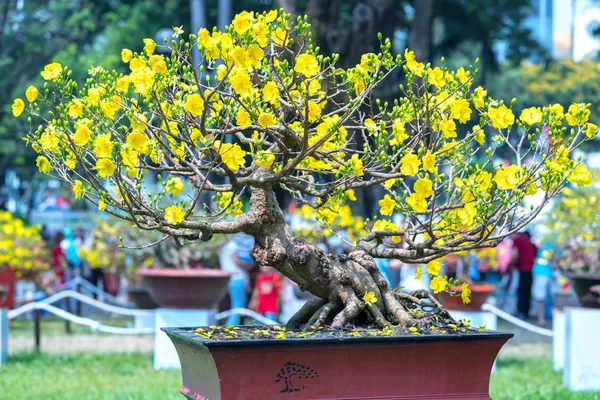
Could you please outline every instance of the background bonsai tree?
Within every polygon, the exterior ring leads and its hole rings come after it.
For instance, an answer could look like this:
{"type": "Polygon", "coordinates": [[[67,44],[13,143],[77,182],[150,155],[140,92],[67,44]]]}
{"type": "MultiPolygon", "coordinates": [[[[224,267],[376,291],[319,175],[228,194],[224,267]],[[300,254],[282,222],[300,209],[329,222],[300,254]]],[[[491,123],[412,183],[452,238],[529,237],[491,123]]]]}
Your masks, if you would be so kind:
{"type": "Polygon", "coordinates": [[[600,214],[600,192],[595,187],[570,187],[563,190],[560,196],[554,202],[551,212],[546,215],[543,221],[543,225],[549,231],[543,238],[552,243],[558,248],[563,247],[558,263],[563,272],[596,274],[600,273],[600,222],[598,218],[600,214]]]}
{"type": "Polygon", "coordinates": [[[201,30],[183,41],[181,28],[175,28],[169,56],[155,54],[156,44],[147,38],[140,54],[124,48],[121,55],[132,71],[125,76],[93,66],[83,87],[70,79],[71,71],[57,63],[48,64],[41,74],[47,82],[41,92],[30,86],[25,101],[16,98],[12,110],[17,117],[25,110],[43,123],[32,127],[26,139],[40,154],[36,162],[41,171],[71,182],[77,197],[85,197],[102,209],[139,227],[183,240],[209,241],[216,234],[246,233],[256,239],[252,255],[258,264],[271,266],[319,298],[306,304],[289,324],[340,327],[350,323],[373,323],[386,329],[407,327],[439,318],[439,303],[425,291],[411,294],[393,291],[378,271],[374,257],[395,258],[407,263],[426,263],[434,293],[446,290],[451,285],[440,273],[436,259],[452,252],[494,246],[504,237],[523,228],[568,181],[588,185],[592,178],[584,165],[569,156],[583,141],[596,135],[597,127],[589,122],[589,104],[572,104],[566,113],[561,105],[525,109],[518,119],[512,114],[511,105],[490,98],[482,87],[471,88],[477,66],[452,71],[419,63],[411,51],[393,57],[389,41],[381,40],[380,53],[363,55],[359,64],[349,69],[336,68],[337,57],[323,57],[311,43],[311,29],[305,18],[289,25],[289,15],[275,11],[262,14],[239,13],[225,32],[201,30]],[[381,186],[380,212],[370,231],[355,240],[350,254],[336,257],[293,235],[273,191],[279,185],[305,204],[314,208],[320,221],[327,226],[361,189],[381,186]],[[391,73],[405,73],[406,81],[400,98],[380,102],[376,93],[391,73]],[[163,174],[163,190],[150,194],[143,183],[149,174],[163,174]],[[537,207],[525,209],[520,206],[525,196],[540,192],[544,197],[537,207]],[[495,161],[494,152],[505,145],[513,155],[511,163],[495,161]],[[190,50],[197,46],[204,56],[203,65],[193,65],[190,50]],[[406,223],[398,227],[388,218],[394,212],[403,213],[406,223]],[[387,247],[385,238],[403,238],[404,247],[387,247]],[[184,180],[195,189],[181,198],[184,180]],[[249,206],[245,211],[240,197],[249,192],[249,206]],[[211,194],[215,206],[209,205],[205,193],[211,194]]]}

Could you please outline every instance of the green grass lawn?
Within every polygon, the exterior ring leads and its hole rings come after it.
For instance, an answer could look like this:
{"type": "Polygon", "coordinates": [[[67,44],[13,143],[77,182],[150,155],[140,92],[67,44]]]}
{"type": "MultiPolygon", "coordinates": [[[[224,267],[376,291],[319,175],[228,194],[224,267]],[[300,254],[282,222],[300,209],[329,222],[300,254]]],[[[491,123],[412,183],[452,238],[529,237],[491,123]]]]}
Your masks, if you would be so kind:
{"type": "MultiPolygon", "coordinates": [[[[59,399],[63,400],[88,399],[114,400],[155,399],[166,400],[183,398],[178,392],[181,382],[180,371],[154,371],[151,353],[128,353],[84,354],[57,356],[34,353],[20,353],[11,357],[9,363],[0,368],[0,399],[59,399]]],[[[600,392],[574,393],[563,387],[561,374],[553,372],[550,358],[519,358],[499,359],[498,367],[491,380],[491,395],[494,400],[503,399],[541,399],[545,400],[600,399],[600,392]]]]}

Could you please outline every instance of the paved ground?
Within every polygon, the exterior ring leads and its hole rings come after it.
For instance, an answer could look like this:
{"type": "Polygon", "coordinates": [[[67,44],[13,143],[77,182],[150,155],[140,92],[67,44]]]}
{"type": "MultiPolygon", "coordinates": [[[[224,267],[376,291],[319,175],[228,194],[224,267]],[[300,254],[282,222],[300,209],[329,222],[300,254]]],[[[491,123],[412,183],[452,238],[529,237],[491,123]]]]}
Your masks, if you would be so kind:
{"type": "MultiPolygon", "coordinates": [[[[88,352],[149,352],[153,351],[154,339],[153,335],[118,335],[96,334],[74,334],[70,335],[49,335],[41,338],[41,351],[56,354],[88,352]]],[[[11,335],[9,341],[9,354],[34,350],[33,332],[31,335],[11,335]]]]}

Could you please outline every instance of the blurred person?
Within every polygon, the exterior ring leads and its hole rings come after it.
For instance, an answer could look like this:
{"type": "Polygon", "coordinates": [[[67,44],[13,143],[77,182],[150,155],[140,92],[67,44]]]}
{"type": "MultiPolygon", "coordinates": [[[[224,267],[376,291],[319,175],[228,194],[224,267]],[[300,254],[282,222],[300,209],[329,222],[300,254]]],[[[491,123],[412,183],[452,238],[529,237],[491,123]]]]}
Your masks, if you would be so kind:
{"type": "Polygon", "coordinates": [[[62,249],[65,256],[67,262],[68,268],[65,272],[65,279],[70,280],[74,277],[80,274],[80,266],[81,262],[72,232],[70,228],[64,228],[63,231],[64,238],[60,245],[62,249]]]}
{"type": "Polygon", "coordinates": [[[267,266],[260,266],[260,272],[257,277],[254,290],[249,304],[249,308],[253,309],[258,313],[267,318],[276,321],[279,313],[279,301],[282,296],[282,283],[280,275],[273,267],[267,266]]]}
{"type": "Polygon", "coordinates": [[[518,271],[519,282],[517,290],[517,316],[523,319],[529,318],[529,313],[531,306],[531,293],[533,280],[532,271],[536,256],[537,248],[531,240],[530,232],[526,231],[515,234],[511,236],[512,242],[512,248],[511,267],[518,271]]]}
{"type": "Polygon", "coordinates": [[[553,279],[553,272],[552,261],[555,251],[554,247],[550,242],[544,241],[540,247],[539,252],[532,270],[533,278],[532,295],[536,303],[536,311],[538,323],[541,327],[546,325],[546,308],[545,306],[551,295],[551,287],[553,279]]]}
{"type": "MultiPolygon", "coordinates": [[[[249,273],[255,266],[253,259],[251,257],[251,252],[254,245],[254,237],[245,234],[239,233],[234,235],[222,249],[219,255],[220,266],[222,270],[233,273],[229,281],[229,294],[231,302],[231,308],[245,308],[247,301],[247,293],[250,289],[250,280],[249,273]]],[[[239,325],[241,321],[240,315],[230,315],[227,320],[226,325],[239,325]]]]}
{"type": "Polygon", "coordinates": [[[65,271],[68,267],[68,265],[66,257],[61,246],[61,244],[65,237],[62,232],[55,233],[54,241],[51,252],[51,266],[54,271],[56,278],[57,284],[61,285],[65,283],[65,271]]]}

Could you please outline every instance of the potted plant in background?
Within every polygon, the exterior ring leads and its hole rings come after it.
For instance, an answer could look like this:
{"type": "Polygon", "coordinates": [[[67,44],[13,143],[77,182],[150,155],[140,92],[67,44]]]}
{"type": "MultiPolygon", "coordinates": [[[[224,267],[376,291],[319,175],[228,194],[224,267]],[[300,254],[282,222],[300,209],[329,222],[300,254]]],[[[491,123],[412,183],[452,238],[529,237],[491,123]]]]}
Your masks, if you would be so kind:
{"type": "Polygon", "coordinates": [[[0,295],[4,300],[0,302],[0,307],[14,308],[14,297],[16,280],[30,280],[40,284],[46,284],[53,279],[50,269],[50,253],[45,242],[42,238],[39,227],[27,225],[20,219],[6,211],[0,211],[0,295]]]}
{"type": "MultiPolygon", "coordinates": [[[[215,234],[245,233],[254,237],[253,259],[260,265],[270,265],[317,297],[306,303],[284,328],[203,327],[166,330],[178,348],[184,383],[181,391],[190,398],[270,398],[292,392],[296,398],[441,397],[487,398],[490,369],[497,352],[511,334],[487,333],[451,319],[433,295],[424,290],[408,293],[390,288],[376,267],[375,258],[395,258],[407,263],[429,264],[448,253],[495,246],[506,236],[525,227],[568,182],[591,184],[590,172],[569,154],[597,133],[585,104],[526,109],[517,119],[511,111],[512,105],[490,98],[482,87],[472,88],[477,66],[455,71],[421,64],[408,49],[402,57],[390,55],[391,42],[382,40],[379,53],[365,54],[354,68],[336,68],[337,56],[323,57],[311,44],[311,26],[302,18],[291,25],[286,13],[275,11],[263,14],[240,13],[225,32],[202,30],[181,41],[182,30],[176,27],[169,57],[154,54],[156,43],[145,38],[143,53],[123,49],[122,57],[132,70],[127,76],[95,67],[82,88],[70,79],[70,71],[57,63],[49,64],[41,74],[49,82],[42,94],[28,97],[27,112],[44,122],[26,136],[29,143],[39,151],[38,168],[70,182],[79,195],[143,230],[153,230],[180,242],[211,240],[215,234]],[[291,232],[272,188],[279,185],[312,208],[322,225],[334,224],[344,204],[351,203],[366,187],[381,187],[380,210],[369,232],[355,240],[349,254],[331,255],[291,232]],[[404,71],[407,82],[397,100],[378,101],[377,90],[391,71],[404,71]],[[144,176],[157,171],[167,174],[161,193],[147,193],[144,176]],[[217,66],[214,77],[200,65],[193,65],[190,49],[197,45],[209,67],[217,66]],[[503,147],[513,156],[511,165],[496,162],[493,151],[503,147]],[[543,192],[541,204],[532,208],[521,207],[524,197],[543,192]],[[406,216],[404,226],[398,227],[388,218],[395,210],[406,216]],[[387,246],[386,238],[404,238],[404,247],[387,246]],[[481,153],[486,161],[473,168],[469,159],[481,153]],[[185,180],[194,189],[176,200],[185,180]],[[50,103],[51,113],[39,112],[38,102],[50,103]],[[250,193],[249,206],[244,210],[240,196],[250,193]],[[215,204],[198,203],[208,192],[215,204]],[[483,146],[489,136],[494,146],[483,146]]],[[[448,291],[454,283],[430,267],[432,292],[448,291]]],[[[16,99],[12,110],[17,117],[24,111],[24,101],[16,99]]]]}
{"type": "Polygon", "coordinates": [[[565,189],[555,201],[552,210],[545,218],[543,224],[548,232],[543,239],[549,241],[560,250],[555,258],[560,269],[564,276],[569,279],[571,285],[563,285],[564,289],[554,293],[555,303],[559,306],[569,304],[574,292],[582,306],[596,308],[600,307],[598,294],[592,291],[591,287],[600,284],[600,221],[598,217],[600,213],[600,194],[596,187],[576,187],[565,189]]]}

